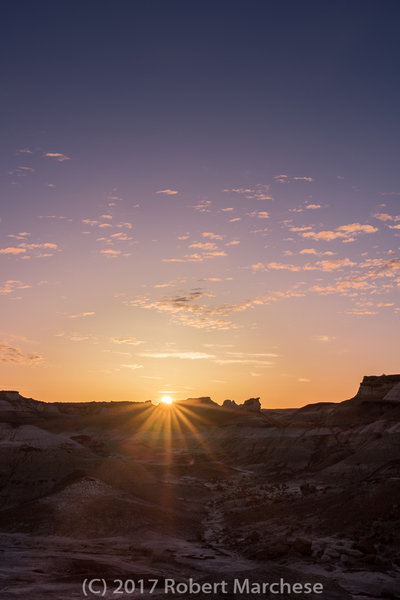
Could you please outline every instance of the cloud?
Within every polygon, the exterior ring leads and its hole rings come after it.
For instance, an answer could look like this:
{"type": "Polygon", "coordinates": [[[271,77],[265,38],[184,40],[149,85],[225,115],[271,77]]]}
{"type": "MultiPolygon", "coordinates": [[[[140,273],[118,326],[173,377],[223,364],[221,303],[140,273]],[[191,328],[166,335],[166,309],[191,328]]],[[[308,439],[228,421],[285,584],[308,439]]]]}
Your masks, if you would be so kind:
{"type": "Polygon", "coordinates": [[[215,243],[209,242],[197,242],[192,244],[188,247],[193,248],[199,248],[205,250],[216,250],[219,248],[218,247],[215,243]]]}
{"type": "Polygon", "coordinates": [[[58,245],[54,243],[46,242],[42,243],[30,243],[32,244],[23,243],[19,244],[19,246],[30,250],[35,249],[50,249],[54,250],[58,249],[58,245]]]}
{"type": "Polygon", "coordinates": [[[290,264],[283,264],[275,262],[271,262],[267,264],[268,269],[277,270],[279,270],[300,271],[301,267],[290,264]]]}
{"type": "Polygon", "coordinates": [[[263,263],[259,262],[250,266],[250,270],[251,269],[254,271],[265,271],[266,269],[265,265],[263,263]]]}
{"type": "Polygon", "coordinates": [[[159,313],[169,315],[173,322],[184,325],[200,329],[219,330],[231,329],[234,325],[231,321],[218,317],[221,315],[225,317],[227,313],[232,312],[232,307],[212,307],[202,304],[198,304],[199,299],[215,296],[211,292],[199,289],[187,293],[170,297],[165,297],[159,300],[152,300],[147,297],[139,297],[132,299],[125,298],[121,301],[128,306],[144,308],[148,310],[154,310],[159,313]]]}
{"type": "Polygon", "coordinates": [[[322,343],[328,343],[336,339],[337,338],[333,336],[323,335],[317,335],[313,337],[313,339],[322,343]]]}
{"type": "Polygon", "coordinates": [[[21,232],[17,234],[8,234],[7,237],[13,238],[15,239],[22,240],[26,239],[26,237],[31,235],[30,233],[26,232],[21,232]]]}
{"type": "Polygon", "coordinates": [[[110,257],[112,258],[116,258],[117,256],[121,255],[121,251],[120,250],[106,249],[102,249],[104,250],[100,250],[100,253],[110,257]]]}
{"type": "Polygon", "coordinates": [[[11,294],[18,290],[24,289],[31,288],[31,286],[22,282],[18,280],[8,280],[4,282],[0,288],[0,295],[6,295],[11,294]]]}
{"type": "Polygon", "coordinates": [[[193,206],[193,208],[199,212],[205,213],[207,212],[211,212],[211,204],[212,204],[210,200],[203,200],[198,203],[198,204],[193,206]]]}
{"type": "Polygon", "coordinates": [[[222,240],[224,236],[210,232],[202,232],[202,237],[203,237],[216,240],[222,240]]]}
{"type": "Polygon", "coordinates": [[[342,259],[334,259],[328,260],[318,261],[312,265],[306,265],[305,270],[318,269],[325,271],[333,271],[345,267],[354,266],[357,264],[348,258],[344,258],[342,259]]]}
{"type": "Polygon", "coordinates": [[[367,224],[354,223],[340,226],[333,230],[324,230],[319,232],[309,231],[305,231],[301,233],[302,237],[309,238],[319,241],[321,240],[326,241],[332,241],[337,239],[341,239],[344,241],[354,241],[359,234],[369,234],[377,232],[378,228],[372,226],[367,224]]]}
{"type": "MultiPolygon", "coordinates": [[[[202,262],[205,260],[214,258],[219,257],[226,257],[227,253],[223,251],[219,250],[212,251],[204,250],[204,247],[209,244],[205,244],[200,248],[203,248],[203,254],[196,253],[184,255],[182,258],[175,258],[161,259],[162,262],[173,262],[177,263],[192,262],[202,262]]],[[[199,247],[199,245],[193,246],[195,245],[189,247],[199,247]]],[[[210,245],[214,246],[213,244],[210,245]]]]}
{"type": "Polygon", "coordinates": [[[126,368],[130,369],[135,370],[143,368],[143,365],[139,364],[123,364],[119,365],[123,368],[126,368]]]}
{"type": "Polygon", "coordinates": [[[117,337],[112,339],[113,342],[119,344],[138,345],[142,344],[144,342],[133,337],[117,337]]]}
{"type": "Polygon", "coordinates": [[[311,380],[307,378],[298,378],[298,382],[305,383],[311,382],[311,380]]]}
{"type": "Polygon", "coordinates": [[[231,359],[227,358],[229,359],[219,359],[215,360],[216,363],[220,365],[237,364],[249,364],[256,365],[260,367],[263,366],[267,367],[268,366],[272,366],[274,363],[270,361],[266,361],[254,359],[247,359],[241,358],[235,359],[231,359]]]}
{"type": "Polygon", "coordinates": [[[58,162],[62,162],[68,160],[70,160],[70,157],[66,156],[65,154],[59,153],[46,153],[42,156],[49,158],[54,159],[58,162]]]}
{"type": "Polygon", "coordinates": [[[312,177],[304,176],[299,176],[289,177],[291,176],[285,174],[281,174],[281,175],[274,176],[274,180],[278,183],[289,183],[295,181],[301,181],[308,182],[310,183],[315,181],[312,177]]]}
{"type": "Polygon", "coordinates": [[[206,278],[202,278],[201,281],[219,282],[226,281],[230,281],[234,278],[230,277],[221,278],[219,277],[210,277],[206,278]]]}
{"type": "Polygon", "coordinates": [[[240,240],[233,240],[231,241],[226,243],[225,245],[228,246],[232,246],[239,245],[241,243],[240,240]]]}
{"type": "Polygon", "coordinates": [[[210,354],[199,352],[165,352],[163,353],[142,353],[139,355],[143,357],[156,358],[173,358],[180,359],[197,360],[212,359],[216,357],[210,354]]]}
{"type": "Polygon", "coordinates": [[[266,211],[253,211],[247,214],[252,217],[256,217],[262,219],[268,219],[269,217],[269,213],[266,211]]]}
{"type": "Polygon", "coordinates": [[[155,284],[154,287],[157,288],[162,288],[173,287],[177,285],[178,284],[184,283],[188,280],[185,278],[179,278],[177,279],[168,281],[168,282],[160,284],[155,284]]]}
{"type": "Polygon", "coordinates": [[[302,232],[311,230],[313,228],[310,226],[303,226],[299,227],[290,227],[289,230],[293,232],[302,232]]]}
{"type": "Polygon", "coordinates": [[[303,249],[298,253],[302,255],[308,254],[311,255],[316,255],[320,256],[325,255],[334,255],[335,253],[331,251],[327,251],[321,252],[318,251],[313,248],[305,248],[307,249],[303,249]]]}
{"type": "Polygon", "coordinates": [[[15,247],[6,247],[8,248],[4,248],[0,249],[0,254],[7,254],[16,255],[26,253],[26,249],[25,248],[15,247]]]}
{"type": "Polygon", "coordinates": [[[306,204],[305,207],[305,209],[312,210],[319,209],[323,206],[322,205],[316,204],[306,204]]]}
{"type": "Polygon", "coordinates": [[[391,221],[395,218],[394,217],[386,213],[378,213],[371,215],[375,218],[384,222],[387,221],[391,221]]]}
{"type": "Polygon", "coordinates": [[[95,315],[95,312],[91,312],[84,312],[76,314],[68,315],[67,314],[67,318],[73,319],[85,317],[91,316],[95,315]]]}
{"type": "Polygon", "coordinates": [[[12,346],[6,343],[0,343],[0,362],[13,365],[18,365],[35,366],[41,363],[43,359],[42,355],[35,353],[24,353],[20,348],[12,346]]]}
{"type": "Polygon", "coordinates": [[[29,174],[35,172],[35,169],[31,167],[25,166],[18,166],[18,167],[8,172],[9,175],[15,175],[18,177],[24,177],[29,174]]]}
{"type": "Polygon", "coordinates": [[[179,191],[175,190],[173,190],[168,188],[166,189],[156,191],[156,194],[175,195],[179,194],[179,191]]]}
{"type": "Polygon", "coordinates": [[[245,188],[241,187],[233,188],[227,188],[223,189],[223,192],[228,193],[233,193],[238,194],[243,196],[247,199],[264,200],[273,200],[273,197],[268,193],[270,186],[267,184],[256,184],[254,188],[245,188]]]}
{"type": "Polygon", "coordinates": [[[233,218],[228,221],[231,223],[237,222],[241,220],[241,218],[237,217],[238,218],[233,218]]]}

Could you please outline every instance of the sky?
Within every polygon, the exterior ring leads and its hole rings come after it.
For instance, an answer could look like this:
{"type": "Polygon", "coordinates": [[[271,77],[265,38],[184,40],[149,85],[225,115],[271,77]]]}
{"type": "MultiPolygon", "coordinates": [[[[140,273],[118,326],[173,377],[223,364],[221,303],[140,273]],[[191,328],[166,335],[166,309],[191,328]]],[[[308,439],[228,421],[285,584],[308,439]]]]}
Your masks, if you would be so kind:
{"type": "Polygon", "coordinates": [[[400,372],[398,342],[400,267],[400,176],[399,169],[400,43],[398,33],[400,7],[397,1],[236,1],[128,0],[57,3],[41,1],[9,3],[1,23],[0,272],[0,386],[43,401],[146,400],[210,396],[217,402],[260,397],[264,408],[300,406],[311,402],[344,400],[355,395],[363,375],[400,372]]]}

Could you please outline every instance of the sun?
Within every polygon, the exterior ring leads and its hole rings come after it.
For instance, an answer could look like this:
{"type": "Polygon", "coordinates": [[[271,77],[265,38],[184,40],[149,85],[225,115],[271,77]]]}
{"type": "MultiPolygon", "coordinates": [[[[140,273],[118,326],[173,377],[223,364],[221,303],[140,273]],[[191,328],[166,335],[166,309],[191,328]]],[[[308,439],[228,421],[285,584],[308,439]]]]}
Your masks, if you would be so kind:
{"type": "Polygon", "coordinates": [[[169,396],[163,396],[160,402],[167,405],[171,405],[173,403],[173,399],[169,396]]]}

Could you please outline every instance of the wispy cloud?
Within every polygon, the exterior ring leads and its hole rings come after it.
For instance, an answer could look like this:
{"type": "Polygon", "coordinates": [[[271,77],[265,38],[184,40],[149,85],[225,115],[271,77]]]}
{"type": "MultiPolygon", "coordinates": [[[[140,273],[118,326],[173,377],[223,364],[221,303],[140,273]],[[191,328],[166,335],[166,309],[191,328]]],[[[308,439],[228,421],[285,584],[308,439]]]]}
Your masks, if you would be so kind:
{"type": "Polygon", "coordinates": [[[197,211],[202,213],[206,213],[211,212],[211,204],[212,204],[210,200],[202,200],[197,204],[192,207],[197,211]]]}
{"type": "Polygon", "coordinates": [[[15,365],[35,366],[39,364],[43,361],[43,356],[38,353],[27,353],[23,352],[20,348],[10,345],[6,343],[0,343],[0,362],[8,364],[15,365]]]}
{"type": "Polygon", "coordinates": [[[202,237],[203,237],[215,240],[222,240],[224,236],[223,236],[220,234],[216,234],[212,232],[202,232],[202,237]]]}
{"type": "Polygon", "coordinates": [[[247,214],[252,217],[256,217],[262,219],[269,219],[270,215],[269,214],[267,211],[253,211],[247,214]]]}
{"type": "Polygon", "coordinates": [[[17,247],[8,247],[0,249],[0,254],[4,254],[17,255],[26,253],[26,249],[25,248],[17,247]]]}
{"type": "Polygon", "coordinates": [[[179,194],[179,192],[180,191],[167,188],[168,189],[164,189],[156,191],[156,194],[175,195],[179,194]]]}
{"type": "Polygon", "coordinates": [[[100,250],[100,254],[102,254],[112,258],[115,258],[122,254],[120,250],[108,249],[102,249],[104,250],[100,250]]]}
{"type": "Polygon", "coordinates": [[[227,188],[223,189],[223,192],[228,193],[232,193],[240,195],[247,199],[264,200],[273,200],[273,197],[268,193],[270,186],[267,184],[257,184],[253,187],[245,187],[227,188]]]}
{"type": "Polygon", "coordinates": [[[323,335],[317,335],[312,338],[315,340],[322,343],[328,343],[336,339],[336,337],[335,336],[323,335]]]}
{"type": "Polygon", "coordinates": [[[113,342],[118,344],[139,345],[145,342],[142,341],[137,339],[137,338],[126,336],[122,336],[120,337],[112,338],[113,342]]]}
{"type": "Polygon", "coordinates": [[[84,312],[75,314],[67,315],[67,318],[71,319],[75,319],[85,317],[91,316],[95,315],[95,312],[91,311],[89,312],[84,312]]]}
{"type": "Polygon", "coordinates": [[[180,359],[197,360],[212,359],[216,357],[210,354],[199,352],[164,352],[154,353],[148,352],[150,353],[141,353],[140,356],[144,357],[153,358],[157,358],[162,359],[167,358],[180,359]]]}
{"type": "Polygon", "coordinates": [[[31,286],[22,282],[18,280],[6,280],[8,281],[4,281],[0,288],[0,295],[5,295],[12,294],[17,291],[24,289],[31,288],[31,286]]]}
{"type": "Polygon", "coordinates": [[[71,158],[62,153],[55,153],[47,152],[42,156],[56,160],[58,162],[63,162],[69,160],[71,158]]]}
{"type": "Polygon", "coordinates": [[[296,181],[301,181],[310,183],[315,181],[315,179],[311,177],[307,176],[290,176],[286,174],[282,174],[280,175],[274,176],[274,178],[275,182],[280,183],[288,183],[296,181]]]}

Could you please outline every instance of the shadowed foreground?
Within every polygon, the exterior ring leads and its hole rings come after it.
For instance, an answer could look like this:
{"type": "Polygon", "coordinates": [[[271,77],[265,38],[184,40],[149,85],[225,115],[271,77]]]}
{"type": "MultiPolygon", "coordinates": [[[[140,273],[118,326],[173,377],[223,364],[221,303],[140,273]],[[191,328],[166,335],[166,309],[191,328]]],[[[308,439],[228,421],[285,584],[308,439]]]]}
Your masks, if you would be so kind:
{"type": "MultiPolygon", "coordinates": [[[[400,598],[400,376],[365,377],[356,398],[340,403],[318,403],[298,409],[261,410],[257,398],[239,406],[227,401],[222,408],[207,398],[188,399],[170,407],[145,403],[85,403],[47,404],[23,398],[16,392],[0,392],[0,554],[0,596],[11,600],[26,594],[29,600],[82,598],[81,583],[86,578],[125,579],[160,579],[151,596],[137,592],[118,597],[192,598],[275,598],[276,594],[235,589],[234,580],[248,578],[250,583],[279,581],[323,584],[323,594],[292,594],[295,598],[351,599],[400,598]],[[227,581],[225,593],[166,594],[163,585],[165,578],[209,583],[227,581]]],[[[105,597],[116,598],[111,587],[105,597]]]]}

